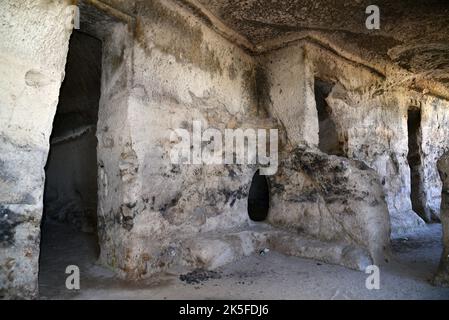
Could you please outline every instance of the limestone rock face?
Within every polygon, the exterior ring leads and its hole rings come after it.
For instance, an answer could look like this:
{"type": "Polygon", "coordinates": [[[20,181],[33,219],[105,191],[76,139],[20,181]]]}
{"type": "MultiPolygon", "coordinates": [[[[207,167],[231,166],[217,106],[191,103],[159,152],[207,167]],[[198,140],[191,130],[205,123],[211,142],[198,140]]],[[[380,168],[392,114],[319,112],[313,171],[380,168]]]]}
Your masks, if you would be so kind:
{"type": "Polygon", "coordinates": [[[283,227],[327,241],[343,242],[365,250],[371,258],[374,263],[383,263],[389,254],[389,241],[390,229],[388,212],[381,184],[375,171],[362,162],[325,154],[318,150],[302,147],[298,147],[289,152],[284,154],[278,174],[272,177],[270,181],[272,192],[272,202],[269,220],[272,225],[283,227]]]}
{"type": "Polygon", "coordinates": [[[325,105],[328,115],[326,121],[333,124],[332,138],[338,142],[338,155],[361,161],[376,171],[379,176],[390,216],[392,236],[396,237],[403,233],[423,226],[425,221],[438,220],[441,187],[436,168],[436,160],[448,147],[446,122],[448,102],[444,99],[420,94],[396,85],[397,78],[385,78],[366,67],[349,62],[315,44],[305,42],[296,44],[268,53],[260,58],[260,62],[266,67],[266,81],[270,90],[268,108],[271,115],[279,120],[287,141],[293,145],[309,145],[318,147],[323,144],[323,128],[320,128],[318,106],[325,105]],[[420,114],[420,119],[415,128],[409,128],[409,110],[417,110],[420,114]],[[410,154],[416,154],[419,159],[418,165],[409,163],[410,154]],[[320,84],[326,84],[326,94],[317,95],[320,84]],[[414,133],[417,137],[416,146],[409,146],[409,141],[414,133]],[[412,204],[412,198],[421,205],[417,208],[412,204]]]}
{"type": "Polygon", "coordinates": [[[443,184],[441,204],[441,220],[443,227],[443,246],[444,246],[439,267],[436,275],[433,281],[437,285],[442,286],[449,287],[449,154],[445,153],[438,161],[438,170],[443,184]]]}
{"type": "MultiPolygon", "coordinates": [[[[411,83],[407,73],[392,72],[386,64],[374,68],[360,62],[364,57],[340,53],[339,43],[346,36],[325,38],[330,44],[325,46],[309,39],[255,55],[223,37],[217,28],[191,11],[192,6],[178,6],[186,1],[140,1],[107,0],[103,1],[80,1],[82,30],[102,40],[101,94],[96,125],[98,185],[98,229],[101,252],[99,260],[124,278],[137,280],[178,265],[214,268],[267,247],[289,254],[318,259],[360,270],[370,263],[380,264],[388,258],[390,227],[394,236],[425,223],[414,211],[410,197],[411,191],[407,120],[409,107],[421,110],[418,153],[421,165],[416,175],[420,183],[418,199],[424,208],[423,218],[439,217],[440,185],[435,163],[449,147],[449,106],[446,100],[402,86],[402,82],[411,83]],[[247,203],[252,178],[259,167],[253,163],[179,164],[170,160],[170,153],[174,144],[170,135],[179,128],[193,134],[193,121],[199,122],[203,129],[279,129],[279,164],[277,174],[268,177],[271,205],[267,221],[257,224],[249,219],[247,203]],[[332,122],[333,139],[338,155],[327,154],[317,149],[322,145],[315,89],[317,83],[326,83],[326,92],[319,103],[329,113],[326,122],[332,122]]],[[[37,297],[39,245],[45,174],[51,131],[64,71],[71,28],[66,26],[71,17],[66,10],[69,1],[27,0],[21,1],[5,0],[0,5],[0,221],[0,297],[37,297]]],[[[390,53],[395,60],[408,55],[405,49],[390,53]]],[[[443,259],[441,276],[443,280],[447,267],[443,259]]],[[[447,215],[443,209],[442,220],[447,226],[447,215]]],[[[208,147],[211,141],[201,141],[201,147],[208,147]]],[[[408,69],[419,68],[413,60],[408,69]]],[[[436,45],[438,53],[446,48],[436,45]]]]}
{"type": "Polygon", "coordinates": [[[345,150],[347,157],[363,161],[379,174],[384,190],[391,219],[393,236],[397,236],[404,232],[424,225],[423,219],[427,221],[438,220],[441,184],[440,180],[437,174],[436,163],[439,156],[448,148],[447,131],[445,126],[447,102],[441,99],[429,97],[421,98],[417,102],[413,93],[401,90],[384,93],[378,96],[365,93],[361,94],[347,91],[337,84],[326,99],[332,111],[332,115],[345,150]],[[412,124],[409,120],[411,108],[420,114],[416,129],[412,128],[412,124]],[[409,144],[414,134],[418,135],[416,145],[409,144]],[[419,159],[416,164],[411,162],[413,153],[419,159]]]}
{"type": "Polygon", "coordinates": [[[421,122],[422,138],[422,197],[426,212],[427,220],[434,220],[438,221],[440,217],[440,210],[442,183],[440,176],[437,169],[437,163],[442,155],[449,149],[449,128],[446,124],[449,120],[448,107],[449,109],[449,101],[434,97],[430,97],[424,100],[421,104],[422,124],[421,122]]]}
{"type": "MultiPolygon", "coordinates": [[[[167,3],[142,3],[138,10],[143,14],[136,23],[136,30],[131,40],[126,28],[117,27],[111,39],[104,41],[104,60],[117,62],[114,69],[107,67],[102,71],[106,74],[101,100],[97,135],[99,142],[99,226],[101,253],[100,260],[116,269],[125,278],[138,279],[180,264],[212,268],[241,255],[245,241],[232,245],[223,240],[231,230],[244,230],[252,225],[247,212],[248,190],[257,166],[245,164],[173,164],[170,160],[170,151],[174,144],[169,139],[173,130],[181,128],[192,134],[194,121],[199,121],[204,129],[215,128],[220,130],[254,128],[261,129],[285,127],[281,138],[282,146],[300,144],[317,134],[315,125],[310,121],[310,127],[304,127],[316,112],[312,103],[304,114],[298,102],[292,110],[275,96],[269,94],[272,85],[267,78],[265,66],[238,48],[226,42],[187,13],[175,10],[167,3]],[[276,110],[270,118],[269,106],[276,104],[276,110]],[[121,43],[133,43],[123,51],[121,43]]],[[[388,216],[373,172],[367,168],[367,173],[353,176],[375,189],[367,196],[371,205],[354,203],[361,215],[344,212],[350,205],[335,212],[327,211],[328,218],[319,223],[321,211],[309,211],[279,194],[275,205],[297,207],[284,211],[272,206],[270,214],[278,227],[309,214],[314,226],[297,230],[289,236],[309,235],[319,241],[339,239],[343,248],[352,246],[354,250],[334,250],[334,256],[326,260],[360,269],[369,261],[381,261],[388,248],[388,216]],[[334,224],[348,224],[343,227],[330,227],[334,224]],[[337,235],[331,236],[333,228],[338,230],[337,235]]],[[[343,175],[353,183],[348,173],[358,167],[350,160],[341,160],[349,166],[343,175]]],[[[285,81],[286,86],[302,69],[304,61],[298,58],[298,68],[285,81]]],[[[331,163],[321,177],[331,173],[339,158],[329,158],[331,163]]],[[[285,164],[290,172],[304,170],[286,160],[285,164]]],[[[319,154],[309,153],[308,165],[320,159],[319,154]]],[[[319,250],[313,251],[306,256],[320,258],[319,250]]],[[[294,92],[300,95],[308,89],[305,85],[294,92]]],[[[326,180],[328,189],[340,181],[326,180]]],[[[305,254],[307,245],[294,252],[305,254]]],[[[296,154],[285,152],[285,160],[296,154]]]]}
{"type": "Polygon", "coordinates": [[[215,165],[173,163],[169,155],[174,145],[170,138],[175,129],[185,129],[192,135],[194,121],[200,122],[203,131],[212,127],[223,132],[227,128],[262,128],[272,126],[273,120],[257,118],[257,101],[254,90],[255,74],[255,61],[240,49],[225,41],[190,15],[174,10],[169,3],[155,2],[139,3],[140,18],[136,20],[135,32],[131,35],[126,27],[118,26],[104,41],[104,73],[97,134],[99,145],[99,204],[98,217],[101,252],[100,261],[115,268],[120,275],[129,279],[140,279],[182,262],[182,245],[186,238],[194,238],[208,232],[217,232],[245,226],[249,220],[246,211],[246,199],[251,178],[257,168],[245,164],[215,165]]]}
{"type": "Polygon", "coordinates": [[[60,2],[38,1],[3,1],[0,5],[0,19],[3,23],[0,27],[0,214],[0,298],[11,297],[28,298],[37,296],[37,285],[40,233],[44,179],[44,168],[47,157],[52,122],[56,109],[60,85],[64,77],[64,68],[71,28],[67,27],[68,15],[66,11],[67,4],[60,2]]]}

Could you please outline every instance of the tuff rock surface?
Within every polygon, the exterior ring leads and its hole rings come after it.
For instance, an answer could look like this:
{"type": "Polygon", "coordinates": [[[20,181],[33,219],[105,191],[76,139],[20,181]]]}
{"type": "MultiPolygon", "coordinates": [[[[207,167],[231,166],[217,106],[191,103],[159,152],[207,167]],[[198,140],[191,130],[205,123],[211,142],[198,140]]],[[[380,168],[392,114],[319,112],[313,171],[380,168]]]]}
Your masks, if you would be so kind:
{"type": "Polygon", "coordinates": [[[442,191],[441,212],[441,219],[443,227],[443,243],[444,247],[439,267],[436,275],[433,281],[437,285],[442,286],[449,287],[449,192],[448,188],[449,186],[449,154],[445,153],[438,162],[438,168],[439,172],[443,185],[442,191]]]}
{"type": "MultiPolygon", "coordinates": [[[[341,25],[329,25],[326,31],[320,23],[323,13],[306,21],[300,17],[321,6],[330,10],[323,2],[292,2],[288,7],[278,0],[279,11],[268,13],[258,8],[260,1],[229,1],[229,8],[238,8],[225,26],[222,1],[203,2],[217,16],[211,17],[197,1],[96,1],[80,1],[81,31],[102,41],[101,84],[97,118],[93,121],[68,121],[62,131],[63,155],[87,137],[86,125],[91,127],[91,141],[97,140],[97,220],[101,263],[108,266],[124,279],[139,280],[180,265],[196,268],[211,269],[266,248],[362,270],[370,263],[381,263],[388,259],[390,232],[395,236],[440,218],[441,184],[436,166],[438,160],[448,149],[448,103],[446,52],[447,21],[444,6],[413,6],[396,28],[390,27],[389,16],[383,33],[350,32],[355,22],[343,13],[362,5],[335,5],[337,11],[330,21],[343,14],[341,25]],[[230,129],[279,129],[279,165],[277,173],[269,177],[271,206],[266,222],[256,223],[248,218],[247,200],[252,178],[259,167],[253,164],[181,165],[170,162],[171,133],[180,127],[192,133],[192,121],[199,121],[203,128],[230,129]],[[416,199],[423,211],[414,212],[410,195],[412,191],[409,149],[408,115],[410,108],[420,110],[421,120],[415,136],[418,145],[414,154],[421,164],[412,175],[420,181],[416,199]],[[325,124],[332,123],[334,151],[323,153],[320,132],[325,124]],[[422,8],[428,30],[406,37],[406,26],[410,21],[415,29],[420,21],[415,15],[422,8]],[[327,119],[320,119],[318,106],[327,112],[327,119]]],[[[72,17],[67,12],[68,1],[6,1],[0,5],[0,101],[0,297],[37,298],[39,247],[46,165],[52,129],[72,30],[66,24],[72,17]]],[[[384,1],[394,12],[396,2],[384,1]]],[[[445,222],[444,199],[441,219],[445,222]]],[[[272,9],[274,1],[264,1],[272,9]]]]}

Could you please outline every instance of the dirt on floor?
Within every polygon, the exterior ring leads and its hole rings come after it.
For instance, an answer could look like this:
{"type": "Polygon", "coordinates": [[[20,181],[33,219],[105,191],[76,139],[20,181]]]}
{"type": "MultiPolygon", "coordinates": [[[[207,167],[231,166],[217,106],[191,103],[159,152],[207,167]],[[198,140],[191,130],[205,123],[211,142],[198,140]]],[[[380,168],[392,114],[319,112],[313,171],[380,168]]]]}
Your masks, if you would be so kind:
{"type": "Polygon", "coordinates": [[[449,289],[434,287],[429,283],[437,267],[442,249],[440,224],[429,225],[421,230],[392,241],[393,257],[388,264],[380,268],[380,290],[368,290],[365,285],[368,274],[338,266],[322,263],[317,261],[287,256],[271,251],[253,255],[225,266],[212,272],[203,270],[180,270],[176,272],[166,273],[153,278],[137,282],[127,282],[116,278],[111,270],[95,263],[98,252],[95,242],[95,237],[72,230],[69,226],[53,222],[47,222],[43,232],[41,251],[39,283],[41,299],[449,299],[449,289]],[[66,277],[65,268],[72,263],[80,268],[80,290],[71,291],[65,288],[66,277]]]}

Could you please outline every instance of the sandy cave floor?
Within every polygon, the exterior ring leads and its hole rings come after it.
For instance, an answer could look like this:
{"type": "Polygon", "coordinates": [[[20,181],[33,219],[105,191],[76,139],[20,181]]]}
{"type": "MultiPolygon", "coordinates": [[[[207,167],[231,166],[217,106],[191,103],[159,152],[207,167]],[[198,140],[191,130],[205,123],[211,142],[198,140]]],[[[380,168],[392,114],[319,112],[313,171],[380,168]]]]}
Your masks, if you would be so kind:
{"type": "Polygon", "coordinates": [[[253,255],[219,269],[213,278],[193,284],[180,280],[180,274],[169,273],[140,282],[128,282],[115,278],[112,272],[96,263],[95,237],[74,231],[69,226],[48,221],[42,239],[39,284],[41,299],[449,299],[449,288],[437,288],[428,283],[437,267],[442,248],[441,241],[441,225],[433,224],[418,232],[393,241],[393,259],[388,265],[381,268],[381,290],[367,290],[365,286],[366,274],[334,265],[330,265],[316,261],[287,256],[271,251],[264,255],[253,255]],[[77,291],[70,291],[65,288],[65,267],[71,264],[79,265],[81,276],[81,289],[77,291]]]}

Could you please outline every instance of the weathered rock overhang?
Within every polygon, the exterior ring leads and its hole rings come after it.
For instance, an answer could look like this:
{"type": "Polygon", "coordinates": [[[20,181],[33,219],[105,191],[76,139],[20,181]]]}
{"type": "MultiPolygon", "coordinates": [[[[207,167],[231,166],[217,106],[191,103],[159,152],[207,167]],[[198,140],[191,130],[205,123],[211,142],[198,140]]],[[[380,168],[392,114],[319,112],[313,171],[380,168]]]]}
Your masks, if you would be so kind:
{"type": "MultiPolygon", "coordinates": [[[[353,62],[370,69],[374,72],[386,78],[391,79],[392,82],[397,81],[402,87],[410,89],[419,93],[429,94],[442,99],[449,100],[449,86],[432,78],[428,72],[424,71],[416,73],[401,67],[396,63],[381,56],[373,55],[368,51],[358,49],[356,45],[348,47],[347,42],[351,39],[335,37],[332,33],[316,30],[311,30],[293,31],[297,28],[293,28],[287,35],[281,35],[275,39],[264,40],[255,44],[234,30],[230,28],[218,18],[207,7],[197,0],[179,0],[180,3],[203,21],[207,25],[211,27],[225,38],[245,50],[251,55],[256,56],[265,54],[271,51],[280,49],[284,47],[301,42],[315,45],[334,53],[342,58],[353,62]]],[[[393,60],[400,59],[401,54],[405,54],[408,49],[403,46],[398,46],[397,48],[393,48],[389,54],[393,60]]],[[[378,36],[373,33],[364,35],[366,38],[378,36]]]]}
{"type": "MultiPolygon", "coordinates": [[[[382,55],[374,54],[367,49],[357,47],[359,39],[352,45],[348,45],[349,36],[339,36],[324,30],[302,28],[301,32],[294,28],[286,34],[282,34],[273,39],[268,39],[253,43],[245,36],[230,27],[212,12],[209,7],[197,0],[170,0],[163,2],[166,6],[175,10],[180,10],[193,15],[206,26],[213,30],[226,39],[252,56],[258,56],[299,42],[303,42],[316,45],[328,50],[347,60],[368,68],[382,76],[397,82],[403,87],[420,93],[429,94],[436,97],[449,100],[449,87],[445,83],[434,79],[431,72],[424,70],[414,72],[408,68],[402,68],[396,61],[409,50],[407,46],[402,45],[392,48],[388,58],[382,55]]],[[[135,10],[134,6],[113,0],[89,0],[88,2],[101,8],[105,8],[113,15],[122,19],[128,19],[132,16],[131,12],[135,10]]],[[[381,42],[383,36],[377,35],[373,32],[362,35],[367,38],[379,38],[381,42]]]]}

